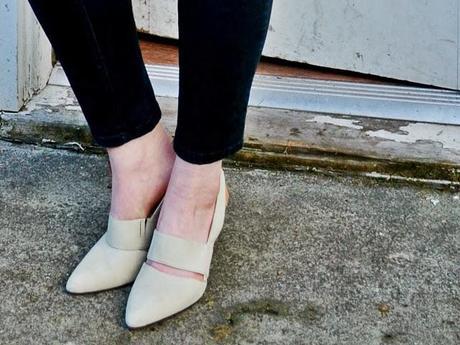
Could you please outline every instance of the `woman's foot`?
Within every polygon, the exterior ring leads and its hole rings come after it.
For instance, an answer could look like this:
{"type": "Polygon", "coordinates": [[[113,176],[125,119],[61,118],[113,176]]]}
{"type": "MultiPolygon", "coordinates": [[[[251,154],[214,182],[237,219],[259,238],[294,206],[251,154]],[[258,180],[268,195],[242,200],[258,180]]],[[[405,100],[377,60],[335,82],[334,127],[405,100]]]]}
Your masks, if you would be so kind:
{"type": "MultiPolygon", "coordinates": [[[[157,227],[159,232],[202,243],[206,243],[212,220],[217,196],[219,192],[220,180],[222,169],[222,161],[215,162],[210,164],[198,165],[189,163],[176,156],[176,158],[170,180],[164,200],[157,227]]],[[[171,267],[148,259],[147,264],[163,272],[182,277],[187,277],[199,280],[203,280],[203,275],[195,272],[186,271],[171,267]]]]}
{"type": "Polygon", "coordinates": [[[112,172],[112,203],[106,232],[84,257],[68,279],[66,286],[67,291],[73,293],[82,293],[95,292],[113,288],[133,282],[146,259],[148,250],[159,213],[157,205],[163,196],[167,186],[175,157],[169,137],[160,124],[154,130],[119,147],[108,149],[112,172]]]}
{"type": "Polygon", "coordinates": [[[220,168],[221,162],[205,166],[194,166],[176,159],[171,179],[164,201],[162,209],[163,214],[158,230],[153,233],[151,245],[147,255],[148,263],[143,264],[131,289],[127,303],[125,320],[129,328],[138,328],[151,324],[177,313],[189,307],[198,301],[205,294],[215,242],[223,229],[227,197],[224,172],[220,168]],[[215,169],[220,169],[218,181],[218,191],[215,193],[215,169]]]}
{"type": "Polygon", "coordinates": [[[158,124],[152,131],[121,146],[108,149],[112,175],[112,193],[110,214],[115,218],[124,220],[144,218],[151,214],[164,195],[168,184],[174,162],[175,156],[170,137],[162,125],[158,124]]]}

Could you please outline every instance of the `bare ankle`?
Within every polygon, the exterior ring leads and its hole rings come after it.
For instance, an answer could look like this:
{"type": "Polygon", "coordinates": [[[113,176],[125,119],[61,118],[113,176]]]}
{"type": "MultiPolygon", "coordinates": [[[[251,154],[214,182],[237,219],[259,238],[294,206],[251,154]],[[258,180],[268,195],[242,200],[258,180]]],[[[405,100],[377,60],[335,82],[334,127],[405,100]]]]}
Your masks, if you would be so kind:
{"type": "Polygon", "coordinates": [[[150,214],[164,195],[171,173],[175,158],[175,154],[172,147],[171,139],[160,123],[154,130],[121,146],[108,149],[112,175],[112,201],[110,213],[115,217],[121,219],[132,219],[145,217],[150,214]]]}
{"type": "MultiPolygon", "coordinates": [[[[222,167],[222,161],[204,165],[200,165],[190,164],[177,156],[173,169],[157,227],[158,231],[170,235],[197,242],[206,243],[208,238],[213,217],[216,200],[219,190],[222,167]]],[[[171,267],[152,261],[147,261],[149,265],[163,272],[178,276],[196,279],[203,280],[203,275],[195,272],[185,271],[171,267]]]]}
{"type": "Polygon", "coordinates": [[[158,124],[152,131],[140,137],[134,139],[120,146],[107,149],[113,174],[114,172],[133,171],[147,164],[151,164],[154,158],[159,157],[165,158],[166,162],[164,161],[153,162],[154,163],[167,163],[171,169],[174,162],[175,156],[172,146],[171,139],[162,125],[158,124]]]}

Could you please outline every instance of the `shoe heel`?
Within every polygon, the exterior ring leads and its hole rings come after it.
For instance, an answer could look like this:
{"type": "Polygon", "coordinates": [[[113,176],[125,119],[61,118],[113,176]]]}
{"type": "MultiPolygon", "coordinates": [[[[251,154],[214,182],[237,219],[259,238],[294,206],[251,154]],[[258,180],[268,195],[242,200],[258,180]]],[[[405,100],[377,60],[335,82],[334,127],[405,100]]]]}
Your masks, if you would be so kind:
{"type": "Polygon", "coordinates": [[[229,201],[230,195],[228,187],[226,187],[225,190],[225,206],[227,206],[229,201]]]}

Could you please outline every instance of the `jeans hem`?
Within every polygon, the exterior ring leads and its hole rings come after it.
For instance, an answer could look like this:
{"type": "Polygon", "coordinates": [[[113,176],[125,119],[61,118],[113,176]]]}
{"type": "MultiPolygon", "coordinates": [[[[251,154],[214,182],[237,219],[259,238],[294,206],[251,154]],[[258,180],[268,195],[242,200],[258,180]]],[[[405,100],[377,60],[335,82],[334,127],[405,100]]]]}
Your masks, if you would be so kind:
{"type": "Polygon", "coordinates": [[[176,155],[188,163],[201,165],[204,164],[209,164],[223,159],[230,155],[235,153],[240,150],[243,146],[243,141],[241,141],[224,149],[219,150],[215,151],[205,152],[198,152],[185,147],[179,144],[174,139],[173,145],[176,155]]]}
{"type": "Polygon", "coordinates": [[[94,137],[95,142],[99,145],[103,147],[108,148],[120,146],[132,140],[140,137],[148,133],[154,129],[159,122],[160,118],[154,117],[150,117],[147,122],[143,123],[128,131],[117,132],[117,133],[113,135],[95,136],[94,137]]]}

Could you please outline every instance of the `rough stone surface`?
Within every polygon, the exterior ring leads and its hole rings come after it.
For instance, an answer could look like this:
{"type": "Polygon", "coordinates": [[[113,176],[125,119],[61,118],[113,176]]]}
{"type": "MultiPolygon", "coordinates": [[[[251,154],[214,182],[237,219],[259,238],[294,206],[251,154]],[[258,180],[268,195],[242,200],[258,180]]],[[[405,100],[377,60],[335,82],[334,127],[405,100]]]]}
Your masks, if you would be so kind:
{"type": "Polygon", "coordinates": [[[70,272],[104,231],[109,207],[110,185],[106,157],[0,142],[0,344],[351,344],[435,344],[452,345],[460,343],[460,202],[458,192],[437,190],[365,179],[287,172],[226,168],[231,195],[225,227],[216,247],[208,289],[202,300],[186,311],[143,330],[130,331],[124,326],[123,317],[129,287],[92,295],[72,296],[64,292],[64,284],[70,272]]]}

